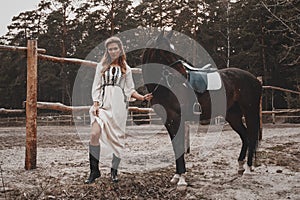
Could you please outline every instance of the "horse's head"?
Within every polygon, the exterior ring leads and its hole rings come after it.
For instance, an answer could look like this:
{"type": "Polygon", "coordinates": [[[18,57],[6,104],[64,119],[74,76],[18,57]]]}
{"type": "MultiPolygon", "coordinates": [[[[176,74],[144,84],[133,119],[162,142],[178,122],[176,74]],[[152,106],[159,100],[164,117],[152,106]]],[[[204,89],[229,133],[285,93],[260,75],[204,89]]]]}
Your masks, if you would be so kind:
{"type": "Polygon", "coordinates": [[[170,40],[173,34],[173,30],[171,30],[165,37],[164,34],[164,29],[158,36],[154,37],[147,42],[146,47],[148,49],[158,49],[167,51],[175,53],[174,45],[172,44],[171,44],[170,40]]]}
{"type": "Polygon", "coordinates": [[[186,73],[185,69],[182,65],[181,63],[177,63],[176,61],[180,59],[178,55],[176,54],[174,46],[170,41],[173,34],[173,33],[172,29],[166,36],[163,29],[158,36],[154,37],[147,42],[146,47],[142,55],[142,64],[146,67],[143,67],[143,70],[148,71],[152,64],[152,69],[151,69],[153,72],[153,64],[159,64],[162,66],[164,66],[175,69],[177,71],[186,78],[186,73]]]}

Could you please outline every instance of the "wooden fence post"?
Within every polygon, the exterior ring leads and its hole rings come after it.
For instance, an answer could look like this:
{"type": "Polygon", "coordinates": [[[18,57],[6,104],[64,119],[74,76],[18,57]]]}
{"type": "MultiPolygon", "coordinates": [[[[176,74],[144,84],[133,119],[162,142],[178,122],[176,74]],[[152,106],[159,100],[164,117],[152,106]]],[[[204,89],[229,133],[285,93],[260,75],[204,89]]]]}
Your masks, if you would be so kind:
{"type": "MultiPolygon", "coordinates": [[[[274,102],[274,91],[272,88],[272,96],[271,101],[272,107],[272,111],[275,111],[274,102]]],[[[272,123],[275,124],[275,112],[273,112],[272,115],[272,123]]]]}
{"type": "Polygon", "coordinates": [[[37,40],[28,40],[27,45],[27,87],[26,110],[26,141],[25,164],[25,170],[36,169],[37,147],[37,55],[38,57],[37,50],[37,40]]]}

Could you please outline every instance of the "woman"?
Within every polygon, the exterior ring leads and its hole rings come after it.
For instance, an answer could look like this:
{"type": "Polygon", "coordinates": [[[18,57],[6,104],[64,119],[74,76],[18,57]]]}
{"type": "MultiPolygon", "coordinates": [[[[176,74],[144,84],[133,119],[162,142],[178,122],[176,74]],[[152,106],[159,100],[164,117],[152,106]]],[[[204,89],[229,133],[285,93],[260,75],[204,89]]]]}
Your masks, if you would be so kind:
{"type": "Polygon", "coordinates": [[[131,69],[126,62],[126,56],[123,47],[122,41],[117,37],[111,37],[106,40],[105,45],[106,51],[101,61],[97,66],[92,89],[92,93],[93,105],[90,110],[91,126],[91,130],[89,148],[90,174],[89,178],[84,182],[89,184],[94,182],[96,178],[100,177],[99,165],[100,153],[100,143],[111,150],[112,154],[111,178],[113,182],[118,182],[117,171],[120,161],[120,156],[123,146],[120,140],[120,136],[124,135],[126,123],[127,115],[126,101],[128,101],[131,97],[143,101],[150,101],[152,97],[152,94],[140,95],[134,88],[134,84],[131,69]]]}

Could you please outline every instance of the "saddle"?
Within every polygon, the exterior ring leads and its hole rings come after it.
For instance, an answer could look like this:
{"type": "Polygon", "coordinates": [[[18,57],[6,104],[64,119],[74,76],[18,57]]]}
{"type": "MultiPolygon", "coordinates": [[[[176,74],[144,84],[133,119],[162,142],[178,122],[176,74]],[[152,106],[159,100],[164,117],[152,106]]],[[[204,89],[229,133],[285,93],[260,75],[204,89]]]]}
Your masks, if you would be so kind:
{"type": "Polygon", "coordinates": [[[190,85],[194,90],[195,91],[199,93],[203,93],[207,90],[218,90],[222,87],[222,83],[221,78],[217,70],[219,70],[217,68],[213,68],[211,64],[208,64],[201,68],[196,68],[187,63],[183,61],[182,62],[183,65],[186,69],[188,77],[188,81],[190,85]]]}

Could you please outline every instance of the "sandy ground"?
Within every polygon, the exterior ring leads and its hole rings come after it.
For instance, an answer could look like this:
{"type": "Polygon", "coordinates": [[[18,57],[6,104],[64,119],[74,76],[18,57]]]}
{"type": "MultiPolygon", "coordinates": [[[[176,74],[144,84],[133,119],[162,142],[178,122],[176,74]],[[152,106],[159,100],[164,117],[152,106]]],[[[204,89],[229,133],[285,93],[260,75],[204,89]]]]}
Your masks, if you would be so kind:
{"type": "Polygon", "coordinates": [[[100,167],[102,174],[101,178],[97,180],[95,184],[88,185],[82,184],[89,172],[87,141],[89,133],[89,127],[60,126],[42,126],[38,127],[37,169],[26,171],[24,167],[25,157],[25,127],[14,127],[0,128],[0,146],[1,182],[0,199],[273,199],[300,199],[300,124],[266,124],[264,127],[263,138],[258,151],[255,172],[250,176],[241,176],[237,174],[238,165],[236,161],[240,151],[241,143],[239,136],[226,125],[221,132],[212,130],[208,136],[208,126],[191,126],[191,151],[186,157],[187,172],[186,174],[188,185],[185,190],[179,190],[169,182],[175,170],[174,158],[170,140],[164,128],[158,125],[151,125],[129,126],[127,130],[127,136],[124,140],[125,146],[124,153],[120,168],[120,183],[111,183],[109,178],[110,156],[101,155],[100,167]],[[204,146],[204,140],[206,144],[210,140],[209,145],[204,146]]]}

